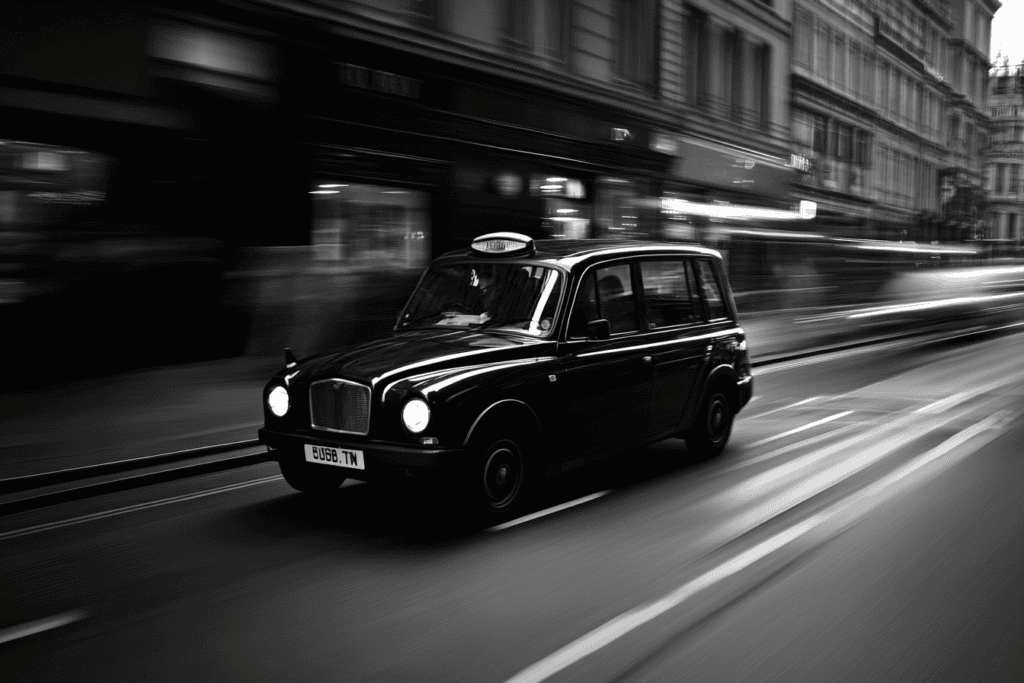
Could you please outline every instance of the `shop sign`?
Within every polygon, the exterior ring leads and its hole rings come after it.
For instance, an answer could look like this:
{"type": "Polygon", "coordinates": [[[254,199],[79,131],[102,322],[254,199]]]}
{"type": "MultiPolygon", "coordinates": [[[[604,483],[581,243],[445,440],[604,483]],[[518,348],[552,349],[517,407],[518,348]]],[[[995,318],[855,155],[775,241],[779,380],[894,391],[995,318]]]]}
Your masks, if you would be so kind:
{"type": "Polygon", "coordinates": [[[373,69],[358,65],[345,63],[338,63],[341,83],[347,86],[370,90],[412,99],[419,98],[422,81],[397,74],[373,69]]]}

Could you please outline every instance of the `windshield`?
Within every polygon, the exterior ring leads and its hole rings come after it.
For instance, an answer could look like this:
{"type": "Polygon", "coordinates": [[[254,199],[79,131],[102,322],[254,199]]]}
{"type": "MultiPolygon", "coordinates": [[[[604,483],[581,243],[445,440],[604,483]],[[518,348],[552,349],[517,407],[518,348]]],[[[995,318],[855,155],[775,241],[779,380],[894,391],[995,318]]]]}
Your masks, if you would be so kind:
{"type": "Polygon", "coordinates": [[[462,327],[476,329],[502,329],[538,336],[545,336],[552,327],[561,290],[562,276],[556,269],[537,265],[501,264],[474,262],[431,267],[414,293],[400,323],[401,328],[436,327],[462,327]]]}

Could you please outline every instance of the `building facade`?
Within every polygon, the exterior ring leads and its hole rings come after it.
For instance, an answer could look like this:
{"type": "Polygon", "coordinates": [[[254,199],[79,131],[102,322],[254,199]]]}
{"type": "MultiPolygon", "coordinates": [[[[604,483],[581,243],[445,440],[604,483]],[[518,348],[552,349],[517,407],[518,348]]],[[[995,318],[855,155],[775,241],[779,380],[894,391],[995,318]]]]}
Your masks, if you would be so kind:
{"type": "Polygon", "coordinates": [[[941,201],[941,218],[954,239],[969,240],[983,239],[985,235],[984,223],[987,199],[984,186],[985,152],[989,137],[989,121],[987,108],[990,32],[992,17],[1002,4],[996,0],[950,0],[949,15],[951,25],[949,34],[946,79],[948,90],[948,105],[945,142],[946,146],[945,162],[940,175],[941,201]]]}
{"type": "Polygon", "coordinates": [[[991,239],[997,240],[1004,250],[1019,252],[1024,238],[1024,64],[1013,66],[1003,63],[990,71],[989,83],[988,112],[991,124],[986,170],[989,199],[987,222],[991,239]]]}
{"type": "Polygon", "coordinates": [[[976,203],[986,125],[983,106],[987,51],[983,50],[995,6],[970,0],[797,0],[794,7],[791,117],[794,152],[807,159],[799,186],[818,199],[819,215],[833,218],[836,233],[906,241],[964,240],[977,218],[973,202],[958,214],[951,209],[968,197],[976,203]],[[950,203],[959,187],[958,199],[950,203]]]}

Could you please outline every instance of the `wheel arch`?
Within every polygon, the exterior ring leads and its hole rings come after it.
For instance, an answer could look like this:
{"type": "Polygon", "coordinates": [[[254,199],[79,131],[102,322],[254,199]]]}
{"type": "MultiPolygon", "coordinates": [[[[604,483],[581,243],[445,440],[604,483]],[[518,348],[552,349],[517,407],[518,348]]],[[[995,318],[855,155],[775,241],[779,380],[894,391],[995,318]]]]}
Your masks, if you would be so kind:
{"type": "MultiPolygon", "coordinates": [[[[491,403],[477,416],[468,429],[463,440],[463,447],[468,446],[476,434],[504,416],[511,418],[519,417],[524,419],[530,426],[536,439],[541,439],[541,423],[535,411],[526,403],[520,399],[504,398],[491,403]]],[[[516,431],[521,431],[522,425],[515,425],[516,431]]]]}

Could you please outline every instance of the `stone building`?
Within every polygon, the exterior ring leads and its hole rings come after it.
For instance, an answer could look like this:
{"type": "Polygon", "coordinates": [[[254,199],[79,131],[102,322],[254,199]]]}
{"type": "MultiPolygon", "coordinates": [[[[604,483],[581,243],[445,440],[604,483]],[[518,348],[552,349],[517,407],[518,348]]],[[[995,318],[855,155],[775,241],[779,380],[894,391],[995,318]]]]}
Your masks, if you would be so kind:
{"type": "Polygon", "coordinates": [[[976,202],[986,124],[983,107],[989,25],[998,2],[967,0],[796,0],[793,19],[792,100],[793,151],[809,160],[798,185],[816,197],[821,217],[834,217],[835,231],[851,235],[922,241],[966,239],[977,218],[976,202]]]}
{"type": "Polygon", "coordinates": [[[1024,63],[1012,67],[1005,62],[991,70],[988,86],[988,114],[991,120],[991,131],[986,161],[986,187],[989,193],[987,221],[990,238],[998,241],[1005,250],[1020,251],[1024,234],[1024,63]]]}

